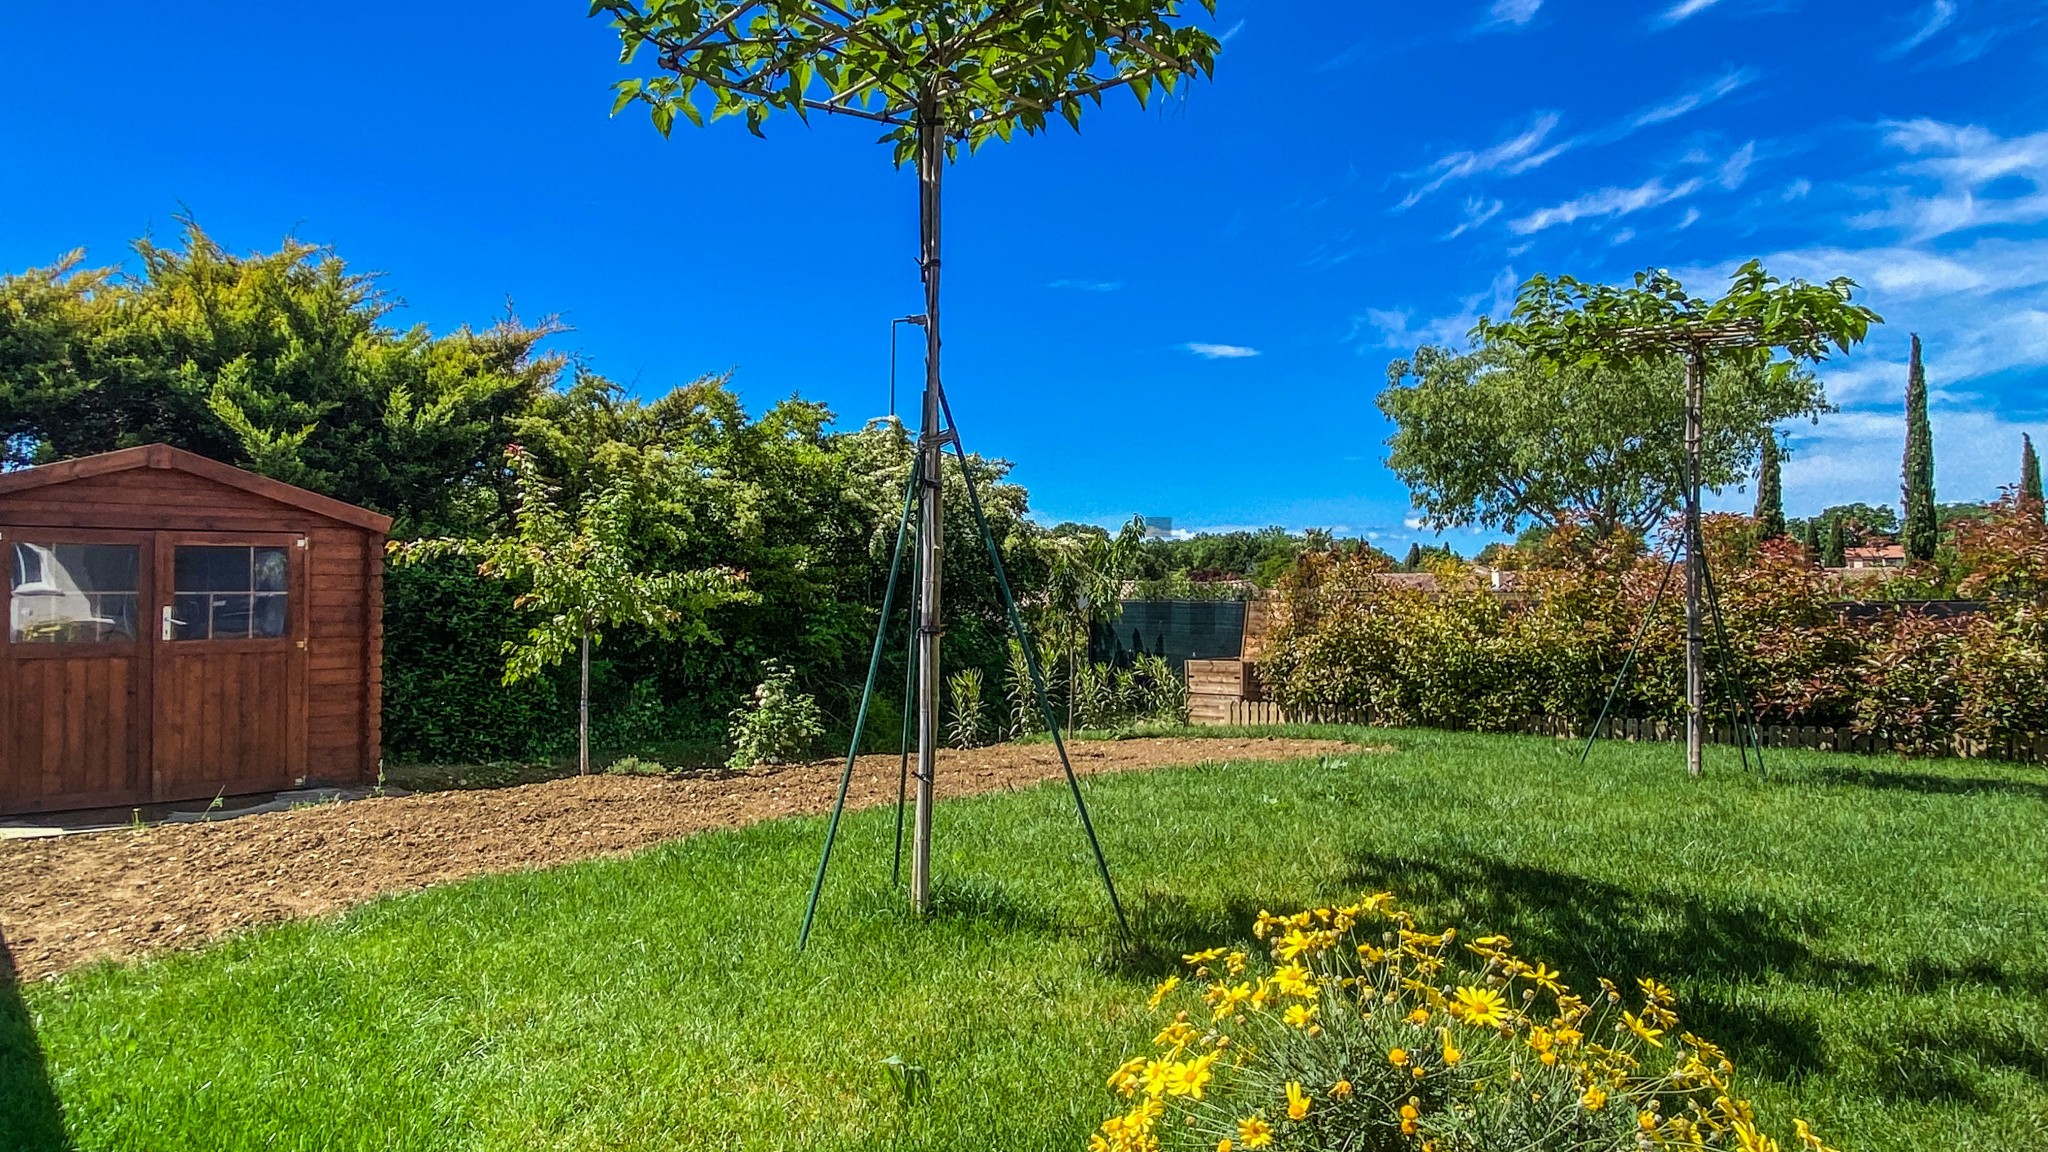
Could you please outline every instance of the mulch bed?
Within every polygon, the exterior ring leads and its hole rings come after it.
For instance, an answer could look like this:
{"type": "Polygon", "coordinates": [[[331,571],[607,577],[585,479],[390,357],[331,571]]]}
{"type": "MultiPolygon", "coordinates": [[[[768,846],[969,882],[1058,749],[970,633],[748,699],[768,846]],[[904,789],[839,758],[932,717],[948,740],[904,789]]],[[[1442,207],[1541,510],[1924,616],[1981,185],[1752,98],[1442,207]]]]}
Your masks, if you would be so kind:
{"type": "MultiPolygon", "coordinates": [[[[843,760],[738,774],[659,778],[591,776],[499,789],[374,798],[203,824],[174,825],[0,844],[0,972],[9,953],[20,980],[48,977],[93,960],[131,958],[169,949],[188,948],[255,925],[330,913],[385,895],[485,874],[540,868],[585,859],[626,854],[690,833],[829,809],[843,760]]],[[[1087,774],[1216,761],[1323,756],[1357,747],[1324,740],[1171,738],[1079,743],[1069,747],[1076,771],[1087,774]]],[[[937,772],[941,797],[1028,787],[1060,776],[1052,746],[1031,744],[943,752],[937,772]]],[[[895,802],[898,757],[865,756],[857,762],[849,804],[857,808],[895,802]]]]}

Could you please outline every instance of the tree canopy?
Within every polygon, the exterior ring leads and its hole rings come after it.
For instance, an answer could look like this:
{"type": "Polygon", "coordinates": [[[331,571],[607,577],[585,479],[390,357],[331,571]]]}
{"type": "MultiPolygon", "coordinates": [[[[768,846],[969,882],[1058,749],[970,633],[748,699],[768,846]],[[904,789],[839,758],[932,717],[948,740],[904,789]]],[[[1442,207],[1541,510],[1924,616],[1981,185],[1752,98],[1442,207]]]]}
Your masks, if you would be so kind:
{"type": "MultiPolygon", "coordinates": [[[[1646,355],[1604,362],[1552,365],[1510,348],[1484,346],[1472,353],[1427,346],[1389,366],[1389,385],[1378,397],[1379,408],[1396,424],[1387,465],[1407,484],[1425,523],[1434,528],[1475,525],[1513,533],[1528,523],[1553,528],[1579,523],[1601,538],[1621,529],[1643,534],[1680,504],[1684,474],[1682,365],[1671,355],[1646,355]]],[[[1827,411],[1823,390],[1811,372],[1768,372],[1753,360],[1718,364],[1708,371],[1703,482],[1714,490],[1742,483],[1778,421],[1827,411]]]]}
{"type": "MultiPolygon", "coordinates": [[[[1181,22],[1184,0],[1078,0],[1074,2],[965,0],[592,0],[590,15],[608,14],[619,36],[625,65],[652,49],[656,72],[618,81],[614,114],[637,101],[647,107],[655,127],[666,136],[678,115],[696,124],[738,114],[757,135],[771,112],[848,116],[880,125],[900,164],[913,154],[921,121],[941,129],[949,144],[963,142],[972,150],[989,139],[1042,131],[1054,114],[1078,128],[1084,100],[1099,104],[1105,92],[1128,86],[1142,106],[1155,90],[1170,92],[1182,74],[1211,71],[1219,43],[1207,31],[1181,22]]],[[[1213,15],[1215,0],[1194,0],[1213,15]]]]}
{"type": "Polygon", "coordinates": [[[233,255],[187,219],[177,245],[135,241],[139,272],[84,267],[82,252],[0,282],[0,463],[16,466],[158,442],[168,443],[398,517],[401,531],[459,529],[504,514],[506,489],[498,463],[517,417],[554,386],[565,362],[539,346],[558,326],[506,318],[492,327],[434,336],[421,326],[399,331],[385,324],[394,305],[330,250],[288,238],[276,252],[233,255]]]}

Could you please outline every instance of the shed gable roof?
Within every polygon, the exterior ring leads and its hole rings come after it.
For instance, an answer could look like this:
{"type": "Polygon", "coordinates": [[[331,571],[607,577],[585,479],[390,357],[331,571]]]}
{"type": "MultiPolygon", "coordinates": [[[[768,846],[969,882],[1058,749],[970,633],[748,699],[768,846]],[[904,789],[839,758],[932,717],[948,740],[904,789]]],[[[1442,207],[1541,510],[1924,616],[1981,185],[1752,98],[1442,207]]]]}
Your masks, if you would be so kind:
{"type": "Polygon", "coordinates": [[[0,496],[108,474],[141,469],[160,469],[186,473],[335,521],[381,534],[388,533],[392,522],[387,516],[164,444],[137,447],[0,474],[0,496]]]}

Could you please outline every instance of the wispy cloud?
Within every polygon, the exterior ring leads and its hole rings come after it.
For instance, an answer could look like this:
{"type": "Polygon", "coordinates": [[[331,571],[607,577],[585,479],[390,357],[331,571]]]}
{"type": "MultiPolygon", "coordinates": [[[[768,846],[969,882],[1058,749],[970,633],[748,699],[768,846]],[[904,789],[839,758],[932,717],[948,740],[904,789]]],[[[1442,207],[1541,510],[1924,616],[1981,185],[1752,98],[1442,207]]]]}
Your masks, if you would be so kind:
{"type": "Polygon", "coordinates": [[[1667,186],[1662,177],[1656,177],[1633,188],[1608,187],[1510,221],[1511,231],[1524,235],[1589,218],[1620,217],[1677,200],[1697,192],[1703,184],[1698,178],[1689,179],[1675,186],[1667,186]]]}
{"type": "Polygon", "coordinates": [[[1850,224],[1865,229],[1897,228],[1918,241],[1993,225],[2035,223],[2048,219],[2048,131],[2017,137],[2001,137],[1982,127],[1924,119],[1888,124],[1884,143],[1913,157],[1893,171],[1906,182],[1889,189],[1889,207],[1851,217],[1850,224]]]}
{"type": "Polygon", "coordinates": [[[1117,291],[1125,286],[1122,281],[1103,281],[1072,279],[1058,279],[1048,283],[1047,287],[1054,289],[1083,291],[1095,293],[1105,293],[1117,291]]]}
{"type": "Polygon", "coordinates": [[[1680,0],[1660,14],[1659,21],[1666,25],[1676,24],[1714,6],[1720,0],[1680,0]]]}
{"type": "Polygon", "coordinates": [[[1366,355],[1386,349],[1409,351],[1424,345],[1462,347],[1481,316],[1503,319],[1511,309],[1520,280],[1513,266],[1500,269],[1486,290],[1462,299],[1456,313],[1418,320],[1410,309],[1369,309],[1355,317],[1345,342],[1358,344],[1357,354],[1366,355]]]}
{"type": "Polygon", "coordinates": [[[1543,0],[1494,0],[1489,9],[1490,24],[1497,25],[1525,26],[1531,22],[1540,10],[1543,0]]]}
{"type": "Polygon", "coordinates": [[[1880,59],[1896,59],[1909,54],[1953,23],[1958,13],[1958,7],[1954,0],[1934,0],[1922,22],[1915,31],[1880,55],[1880,59]]]}
{"type": "Polygon", "coordinates": [[[1219,42],[1227,43],[1239,34],[1245,26],[1246,20],[1241,19],[1217,36],[1219,42]]]}
{"type": "Polygon", "coordinates": [[[1633,130],[1675,119],[1715,102],[1752,83],[1759,77],[1754,68],[1729,66],[1719,74],[1695,88],[1682,93],[1670,100],[1643,110],[1634,117],[1630,125],[1633,130]]]}
{"type": "Polygon", "coordinates": [[[1495,173],[1514,175],[1542,166],[1573,145],[1570,141],[1546,147],[1546,142],[1562,120],[1556,112],[1545,112],[1536,116],[1527,129],[1484,150],[1461,150],[1447,154],[1418,173],[1428,179],[1405,196],[1398,208],[1411,207],[1450,182],[1495,173]]]}
{"type": "Polygon", "coordinates": [[[1249,358],[1259,356],[1260,350],[1245,346],[1215,343],[1191,342],[1179,346],[1181,350],[1208,360],[1249,358]]]}
{"type": "Polygon", "coordinates": [[[1504,208],[1503,202],[1498,199],[1489,200],[1484,197],[1473,197],[1466,200],[1464,208],[1464,219],[1445,236],[1445,240],[1453,239],[1486,223],[1499,214],[1504,208]]]}
{"type": "Polygon", "coordinates": [[[1721,165],[1718,175],[1718,182],[1725,189],[1732,191],[1738,189],[1744,182],[1755,158],[1756,148],[1755,142],[1751,141],[1731,156],[1721,165]]]}

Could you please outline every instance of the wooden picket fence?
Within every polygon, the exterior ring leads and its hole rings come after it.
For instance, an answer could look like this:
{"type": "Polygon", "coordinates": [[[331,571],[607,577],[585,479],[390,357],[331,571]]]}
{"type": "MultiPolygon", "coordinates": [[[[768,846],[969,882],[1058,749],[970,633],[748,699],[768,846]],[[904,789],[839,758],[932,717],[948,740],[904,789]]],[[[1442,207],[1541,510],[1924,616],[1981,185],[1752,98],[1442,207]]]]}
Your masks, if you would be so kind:
{"type": "MultiPolygon", "coordinates": [[[[1197,722],[1248,726],[1286,724],[1369,724],[1362,711],[1341,709],[1287,709],[1271,701],[1231,700],[1198,712],[1197,722]]],[[[1803,749],[1840,752],[1889,753],[1895,748],[1881,736],[1855,733],[1846,728],[1778,725],[1763,725],[1758,732],[1764,748],[1803,749]]],[[[1992,759],[2023,763],[2048,764],[2048,733],[1996,742],[1973,741],[1957,737],[1936,754],[1969,759],[1992,759]]],[[[1684,738],[1684,722],[1664,719],[1609,718],[1605,738],[1630,742],[1678,741],[1684,738]]],[[[1563,718],[1547,717],[1520,726],[1521,733],[1569,739],[1585,739],[1587,726],[1563,718]]],[[[1734,744],[1732,728],[1724,721],[1708,725],[1707,740],[1713,744],[1734,744]]]]}

